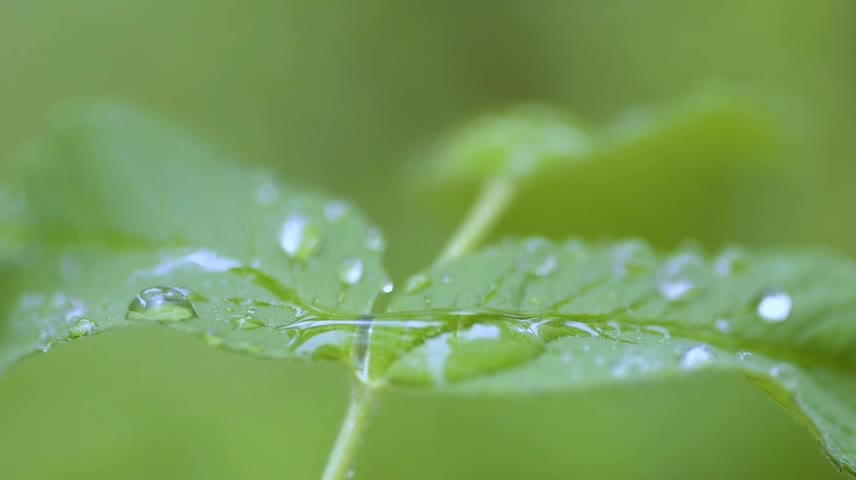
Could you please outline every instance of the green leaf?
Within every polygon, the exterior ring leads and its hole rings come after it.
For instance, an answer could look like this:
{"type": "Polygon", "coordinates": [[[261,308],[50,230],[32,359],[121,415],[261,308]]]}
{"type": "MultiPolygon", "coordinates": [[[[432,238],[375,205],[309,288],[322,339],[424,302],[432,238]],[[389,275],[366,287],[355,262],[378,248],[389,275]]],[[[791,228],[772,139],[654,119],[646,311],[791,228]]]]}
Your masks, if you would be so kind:
{"type": "Polygon", "coordinates": [[[559,246],[542,239],[506,243],[434,268],[410,280],[411,290],[392,300],[389,317],[436,321],[394,348],[408,352],[400,356],[382,355],[374,367],[382,381],[393,385],[438,388],[449,391],[475,393],[523,393],[556,390],[580,390],[602,385],[668,378],[708,370],[738,371],[754,381],[791,411],[815,433],[835,463],[851,473],[856,472],[856,296],[856,264],[831,254],[791,251],[751,254],[735,247],[711,258],[687,248],[669,257],[652,251],[644,242],[633,241],[612,245],[570,241],[559,246]]]}
{"type": "Polygon", "coordinates": [[[314,327],[316,315],[331,316],[337,311],[369,313],[385,282],[381,261],[383,238],[350,204],[327,199],[299,188],[281,186],[269,173],[247,171],[217,151],[198,145],[182,132],[115,104],[83,109],[72,109],[60,117],[44,141],[30,147],[5,180],[6,213],[0,217],[3,235],[0,277],[5,324],[0,324],[0,369],[35,350],[47,350],[52,344],[126,325],[153,321],[203,336],[212,344],[275,358],[338,357],[346,350],[347,336],[314,327]]]}

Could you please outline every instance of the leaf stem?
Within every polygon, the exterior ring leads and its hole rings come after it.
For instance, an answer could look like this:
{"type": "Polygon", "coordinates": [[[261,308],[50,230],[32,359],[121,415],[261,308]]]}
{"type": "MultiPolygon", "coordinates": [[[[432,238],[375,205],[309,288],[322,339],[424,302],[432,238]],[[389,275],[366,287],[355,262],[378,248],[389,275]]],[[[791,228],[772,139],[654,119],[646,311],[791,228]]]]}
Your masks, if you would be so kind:
{"type": "Polygon", "coordinates": [[[352,390],[348,409],[332,451],[330,455],[321,480],[344,480],[348,478],[352,463],[362,436],[367,426],[376,403],[376,396],[372,386],[353,381],[352,390]]]}
{"type": "Polygon", "coordinates": [[[479,243],[494,224],[513,197],[514,189],[510,180],[503,177],[498,177],[487,181],[484,185],[478,199],[463,222],[445,248],[435,263],[441,264],[464,255],[479,243]]]}
{"type": "MultiPolygon", "coordinates": [[[[347,479],[362,436],[367,427],[373,410],[377,402],[377,387],[361,380],[353,380],[351,397],[346,415],[322,476],[322,480],[343,480],[347,479]]],[[[484,237],[513,197],[513,189],[511,181],[506,178],[496,178],[486,181],[476,202],[436,262],[438,264],[457,258],[465,254],[478,244],[484,237]]]]}

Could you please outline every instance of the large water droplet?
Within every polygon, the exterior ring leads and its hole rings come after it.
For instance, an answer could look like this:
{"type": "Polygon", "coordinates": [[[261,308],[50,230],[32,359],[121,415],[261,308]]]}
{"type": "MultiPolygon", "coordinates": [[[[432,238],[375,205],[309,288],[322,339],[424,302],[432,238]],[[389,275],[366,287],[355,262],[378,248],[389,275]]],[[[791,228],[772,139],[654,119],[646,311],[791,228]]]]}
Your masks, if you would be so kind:
{"type": "Polygon", "coordinates": [[[354,285],[359,282],[363,275],[364,268],[363,263],[360,259],[350,258],[344,261],[339,272],[339,278],[341,282],[347,285],[354,285]]]}
{"type": "Polygon", "coordinates": [[[320,229],[315,225],[309,222],[307,218],[299,214],[295,214],[288,218],[282,226],[279,239],[281,247],[289,257],[296,258],[304,261],[317,251],[320,244],[321,234],[320,229]]]}
{"type": "Polygon", "coordinates": [[[696,257],[692,255],[681,255],[670,260],[660,271],[658,275],[657,282],[658,289],[667,301],[676,301],[680,299],[689,292],[696,288],[696,284],[692,277],[691,273],[700,266],[700,260],[696,257]]]}
{"type": "Polygon", "coordinates": [[[410,277],[407,281],[405,285],[404,293],[408,295],[415,294],[420,292],[428,288],[432,284],[432,280],[427,275],[423,274],[417,274],[410,277]]]}
{"type": "Polygon", "coordinates": [[[384,282],[382,288],[382,292],[388,294],[394,291],[394,284],[391,280],[387,278],[384,282]]]}
{"type": "Polygon", "coordinates": [[[783,292],[770,292],[764,296],[758,304],[757,311],[760,317],[767,322],[774,323],[782,322],[788,319],[791,313],[793,306],[792,298],[787,294],[783,292]]]}
{"type": "Polygon", "coordinates": [[[174,322],[186,320],[198,316],[188,298],[188,292],[178,288],[157,286],[146,289],[136,295],[129,305],[126,317],[131,320],[143,320],[167,322],[174,322]]]}

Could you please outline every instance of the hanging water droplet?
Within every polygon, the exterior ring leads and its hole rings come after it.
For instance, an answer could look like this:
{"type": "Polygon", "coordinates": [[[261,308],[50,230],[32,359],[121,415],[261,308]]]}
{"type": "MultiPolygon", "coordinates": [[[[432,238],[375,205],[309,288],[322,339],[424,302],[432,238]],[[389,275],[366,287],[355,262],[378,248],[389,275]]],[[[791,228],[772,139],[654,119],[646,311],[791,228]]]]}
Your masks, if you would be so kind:
{"type": "Polygon", "coordinates": [[[315,225],[309,222],[307,218],[298,214],[289,217],[282,226],[279,239],[281,247],[289,257],[295,258],[305,261],[316,252],[320,244],[321,236],[320,229],[315,225]]]}
{"type": "Polygon", "coordinates": [[[557,269],[558,265],[558,260],[557,256],[551,254],[544,259],[541,263],[535,266],[533,272],[536,276],[543,277],[549,276],[551,274],[557,269]]]}
{"type": "Polygon", "coordinates": [[[406,283],[404,293],[408,295],[415,294],[420,292],[431,286],[432,282],[430,278],[426,275],[420,273],[409,278],[406,283]]]}
{"type": "Polygon", "coordinates": [[[363,269],[364,271],[363,263],[360,259],[350,258],[344,261],[339,272],[339,278],[341,282],[347,285],[354,285],[359,282],[363,275],[363,269]]]}
{"type": "Polygon", "coordinates": [[[386,279],[382,287],[382,292],[386,294],[392,293],[394,289],[394,285],[393,283],[390,279],[386,279]]]}
{"type": "Polygon", "coordinates": [[[774,323],[782,322],[788,319],[791,313],[793,306],[792,298],[787,294],[783,292],[777,292],[773,291],[765,295],[758,304],[757,311],[760,317],[767,322],[774,323]]]}
{"type": "Polygon", "coordinates": [[[258,319],[250,314],[240,314],[231,316],[229,320],[232,325],[236,328],[243,330],[252,330],[263,327],[265,326],[263,322],[258,319]]]}
{"type": "Polygon", "coordinates": [[[714,359],[712,353],[707,345],[698,345],[693,347],[684,354],[681,364],[684,369],[694,369],[709,363],[714,359]]]}
{"type": "Polygon", "coordinates": [[[381,252],[385,250],[386,246],[385,241],[380,231],[377,227],[369,227],[367,231],[365,243],[367,249],[374,252],[381,252]]]}
{"type": "Polygon", "coordinates": [[[69,330],[69,338],[77,338],[89,335],[93,333],[95,329],[95,324],[88,319],[82,318],[75,323],[69,330]]]}
{"type": "Polygon", "coordinates": [[[697,270],[700,266],[700,261],[696,256],[687,254],[676,257],[671,260],[660,270],[657,280],[657,287],[667,301],[677,301],[686,295],[689,292],[696,288],[696,284],[691,277],[693,271],[697,270]]]}
{"type": "Polygon", "coordinates": [[[146,289],[136,295],[129,305],[126,317],[131,320],[143,320],[167,322],[174,322],[186,320],[198,316],[188,298],[189,293],[178,288],[158,286],[146,289]]]}
{"type": "Polygon", "coordinates": [[[324,214],[326,219],[331,222],[335,222],[343,217],[347,211],[347,204],[343,202],[339,201],[332,201],[327,204],[324,209],[324,214]]]}

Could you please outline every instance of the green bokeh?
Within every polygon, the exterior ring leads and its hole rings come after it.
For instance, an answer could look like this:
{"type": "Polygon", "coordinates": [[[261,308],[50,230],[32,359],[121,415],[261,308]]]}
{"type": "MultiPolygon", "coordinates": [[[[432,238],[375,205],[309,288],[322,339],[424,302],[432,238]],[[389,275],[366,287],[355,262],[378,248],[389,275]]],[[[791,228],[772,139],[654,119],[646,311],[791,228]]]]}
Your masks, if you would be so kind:
{"type": "MultiPolygon", "coordinates": [[[[856,224],[850,220],[856,202],[854,148],[856,5],[852,1],[590,2],[575,1],[417,2],[370,0],[361,2],[251,1],[8,0],[0,4],[0,160],[5,161],[37,130],[49,111],[62,101],[83,97],[121,97],[160,111],[248,162],[273,166],[286,178],[356,200],[386,232],[390,248],[387,266],[397,279],[430,262],[459,218],[461,207],[440,206],[397,184],[399,170],[443,129],[481,112],[528,100],[555,104],[594,125],[602,125],[630,106],[667,104],[713,82],[730,86],[764,107],[779,125],[784,140],[772,170],[717,179],[664,172],[596,178],[586,188],[597,195],[575,195],[564,222],[546,211],[504,221],[500,235],[533,232],[553,235],[641,236],[667,248],[691,236],[712,247],[730,241],[761,245],[824,245],[856,254],[856,224]],[[630,189],[646,196],[608,195],[630,189]],[[651,182],[648,189],[617,182],[651,182]]],[[[338,367],[279,364],[223,353],[172,332],[144,328],[74,342],[20,364],[0,380],[0,477],[17,479],[124,478],[316,478],[345,407],[347,381],[338,367]]],[[[362,452],[356,478],[651,478],[768,478],[772,479],[837,478],[809,436],[778,407],[744,381],[731,377],[705,377],[686,381],[535,398],[419,397],[395,394],[385,401],[362,452]]]]}

